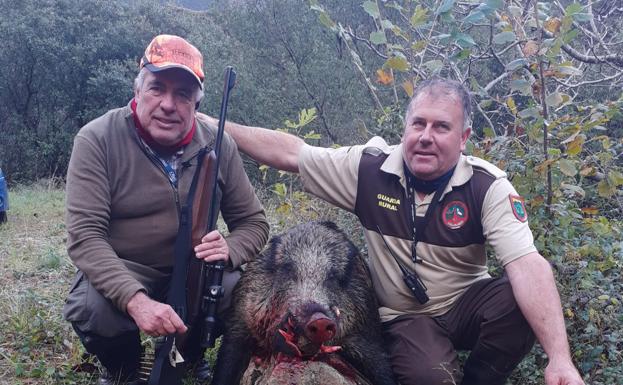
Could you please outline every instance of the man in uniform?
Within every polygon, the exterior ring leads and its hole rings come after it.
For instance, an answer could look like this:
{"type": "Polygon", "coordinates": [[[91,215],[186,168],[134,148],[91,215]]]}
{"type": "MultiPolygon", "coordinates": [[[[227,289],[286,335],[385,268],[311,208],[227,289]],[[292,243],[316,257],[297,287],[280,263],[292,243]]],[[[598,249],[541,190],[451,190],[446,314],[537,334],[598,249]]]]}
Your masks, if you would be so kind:
{"type": "MultiPolygon", "coordinates": [[[[180,207],[186,203],[192,179],[198,164],[197,155],[202,148],[215,146],[216,127],[202,120],[196,111],[203,94],[203,58],[198,49],[179,36],[159,35],[147,46],[134,87],[134,97],[127,106],[112,110],[84,126],[76,136],[67,175],[66,225],[68,233],[68,254],[79,270],[65,305],[64,316],[71,323],[87,351],[96,355],[105,369],[99,381],[101,385],[134,378],[142,354],[139,330],[153,337],[186,332],[187,327],[173,308],[164,302],[170,284],[174,262],[174,244],[178,230],[180,207]]],[[[217,198],[229,234],[225,237],[217,230],[207,233],[195,250],[196,256],[208,262],[225,261],[228,267],[224,275],[225,299],[221,301],[220,315],[228,305],[228,296],[239,275],[237,268],[252,258],[263,248],[268,236],[268,226],[263,209],[245,173],[235,144],[226,134],[222,143],[217,198]]],[[[200,357],[183,357],[189,362],[199,362],[197,375],[205,377],[208,372],[200,357]]]]}
{"type": "Polygon", "coordinates": [[[377,136],[364,145],[333,149],[310,146],[297,137],[281,132],[227,123],[226,130],[233,136],[241,150],[260,162],[279,169],[300,173],[305,189],[316,196],[357,215],[364,228],[374,286],[379,302],[387,346],[397,378],[402,385],[435,385],[444,383],[502,385],[532,346],[535,334],[550,359],[544,373],[547,385],[584,384],[571,359],[560,300],[549,263],[536,251],[528,224],[523,200],[508,181],[504,172],[484,160],[462,154],[471,131],[471,103],[468,91],[459,83],[442,78],[419,83],[409,104],[401,144],[391,146],[377,136]],[[505,272],[503,277],[491,278],[486,265],[485,241],[491,245],[505,272]],[[461,373],[456,350],[471,350],[461,373]]]}

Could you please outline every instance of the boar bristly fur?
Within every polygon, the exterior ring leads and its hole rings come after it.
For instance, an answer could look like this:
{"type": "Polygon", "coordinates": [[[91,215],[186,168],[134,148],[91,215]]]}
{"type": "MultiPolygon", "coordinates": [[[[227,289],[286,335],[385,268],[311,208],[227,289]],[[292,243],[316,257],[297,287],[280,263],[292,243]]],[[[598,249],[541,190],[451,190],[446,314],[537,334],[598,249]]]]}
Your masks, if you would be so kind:
{"type": "Polygon", "coordinates": [[[336,225],[330,222],[310,222],[292,228],[284,234],[272,238],[269,245],[255,261],[249,263],[234,291],[234,300],[218,356],[213,385],[238,384],[254,356],[252,364],[260,362],[294,360],[298,362],[313,361],[325,361],[348,376],[348,371],[332,363],[338,358],[373,385],[395,385],[387,356],[381,346],[380,319],[367,265],[356,247],[336,225]]]}

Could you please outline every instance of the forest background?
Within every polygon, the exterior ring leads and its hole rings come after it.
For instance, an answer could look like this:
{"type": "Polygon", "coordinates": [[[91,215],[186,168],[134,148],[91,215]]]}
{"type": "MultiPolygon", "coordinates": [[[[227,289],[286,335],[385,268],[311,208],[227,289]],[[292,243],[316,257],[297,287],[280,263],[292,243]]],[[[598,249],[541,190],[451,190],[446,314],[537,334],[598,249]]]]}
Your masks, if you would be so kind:
{"type": "MultiPolygon", "coordinates": [[[[69,326],[61,320],[60,311],[74,269],[64,250],[63,181],[74,136],[81,126],[109,109],[127,104],[142,51],[155,34],[166,33],[184,36],[205,54],[206,96],[200,110],[217,116],[225,65],[235,65],[239,79],[230,99],[229,118],[238,122],[281,129],[304,137],[308,143],[329,146],[360,144],[377,134],[396,144],[402,132],[404,109],[416,83],[437,75],[464,81],[474,95],[474,130],[467,151],[503,168],[526,202],[537,247],[551,263],[558,279],[573,357],[588,384],[620,384],[623,377],[623,312],[621,306],[623,255],[621,232],[623,208],[623,112],[623,1],[445,0],[309,0],[225,0],[158,3],[151,1],[48,0],[0,0],[0,35],[3,39],[0,61],[0,165],[10,184],[9,222],[0,227],[0,384],[87,384],[96,376],[69,326]]],[[[297,178],[245,160],[246,169],[266,206],[274,234],[295,222],[323,217],[336,220],[365,252],[365,246],[356,221],[302,193],[297,178]]],[[[542,371],[547,359],[538,344],[511,378],[511,384],[543,384],[542,371]]],[[[491,272],[499,275],[500,268],[492,265],[491,272]]]]}

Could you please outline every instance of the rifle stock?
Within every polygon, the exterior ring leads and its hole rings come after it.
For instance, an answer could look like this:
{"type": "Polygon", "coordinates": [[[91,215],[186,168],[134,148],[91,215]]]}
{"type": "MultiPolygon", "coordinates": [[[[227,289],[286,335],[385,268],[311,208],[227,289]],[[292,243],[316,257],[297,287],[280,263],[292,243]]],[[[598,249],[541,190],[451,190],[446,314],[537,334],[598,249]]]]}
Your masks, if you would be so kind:
{"type": "Polygon", "coordinates": [[[189,329],[186,334],[177,338],[177,346],[184,356],[198,354],[197,349],[189,345],[198,340],[201,334],[200,325],[203,312],[202,307],[203,293],[206,276],[206,263],[194,256],[194,247],[201,243],[202,237],[210,231],[209,214],[214,192],[214,184],[216,172],[216,154],[211,150],[204,158],[200,168],[195,195],[193,200],[191,242],[192,247],[189,258],[186,285],[187,318],[186,323],[189,329]]]}
{"type": "Polygon", "coordinates": [[[181,374],[180,367],[166,362],[176,347],[187,360],[200,359],[204,348],[214,346],[217,307],[219,299],[223,296],[222,276],[225,265],[222,261],[215,263],[207,263],[196,258],[194,254],[194,247],[200,243],[205,234],[215,229],[219,211],[218,192],[218,174],[220,159],[220,148],[224,130],[229,92],[234,87],[236,75],[232,67],[227,66],[225,73],[225,82],[214,149],[199,159],[195,189],[191,202],[189,217],[191,228],[189,236],[192,247],[187,252],[187,263],[184,270],[186,281],[182,313],[180,314],[190,329],[183,335],[167,336],[165,342],[156,349],[156,358],[149,379],[148,385],[172,385],[181,383],[181,374]]]}

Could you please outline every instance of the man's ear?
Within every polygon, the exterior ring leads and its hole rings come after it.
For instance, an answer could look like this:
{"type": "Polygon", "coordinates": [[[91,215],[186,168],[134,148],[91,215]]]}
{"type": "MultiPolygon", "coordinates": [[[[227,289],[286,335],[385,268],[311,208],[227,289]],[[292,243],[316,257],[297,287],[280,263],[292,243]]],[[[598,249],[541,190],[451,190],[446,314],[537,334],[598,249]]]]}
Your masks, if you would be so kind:
{"type": "Polygon", "coordinates": [[[200,101],[197,101],[195,105],[195,111],[198,111],[200,106],[200,101]]]}
{"type": "Polygon", "coordinates": [[[469,137],[471,134],[471,127],[468,127],[464,129],[461,135],[461,152],[464,152],[466,147],[466,143],[469,138],[469,137]]]}

